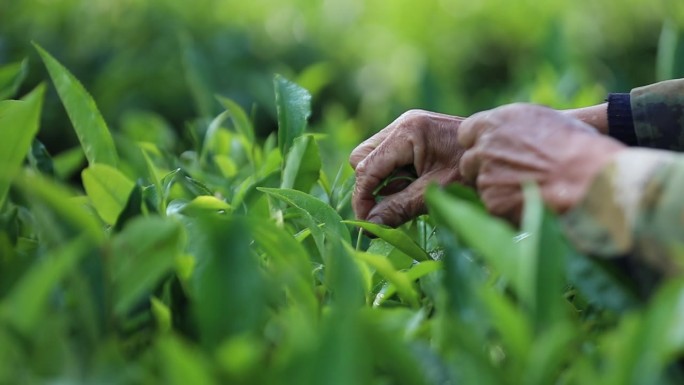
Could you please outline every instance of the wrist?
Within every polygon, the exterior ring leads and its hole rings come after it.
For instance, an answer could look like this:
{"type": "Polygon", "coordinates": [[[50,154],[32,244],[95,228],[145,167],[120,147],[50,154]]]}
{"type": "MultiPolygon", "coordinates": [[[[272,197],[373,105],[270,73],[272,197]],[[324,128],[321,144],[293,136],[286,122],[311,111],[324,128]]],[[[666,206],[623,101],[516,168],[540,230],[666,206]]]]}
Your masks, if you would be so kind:
{"type": "Polygon", "coordinates": [[[575,119],[577,119],[595,128],[599,132],[604,135],[608,135],[609,131],[608,108],[608,103],[603,103],[598,105],[581,108],[564,110],[561,112],[575,119]]]}

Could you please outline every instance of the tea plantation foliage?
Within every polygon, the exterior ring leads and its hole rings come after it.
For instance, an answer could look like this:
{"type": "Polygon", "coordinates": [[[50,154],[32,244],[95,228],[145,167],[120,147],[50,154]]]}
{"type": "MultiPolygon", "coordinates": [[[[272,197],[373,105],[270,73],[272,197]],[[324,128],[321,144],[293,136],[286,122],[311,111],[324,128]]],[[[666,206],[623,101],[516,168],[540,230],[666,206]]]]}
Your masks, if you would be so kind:
{"type": "Polygon", "coordinates": [[[346,159],[353,146],[410,107],[463,115],[511,101],[531,101],[565,109],[600,102],[608,91],[622,91],[660,79],[684,76],[684,1],[590,0],[439,0],[378,2],[359,0],[226,1],[222,0],[0,0],[0,384],[478,384],[684,384],[684,280],[673,278],[645,291],[626,275],[616,260],[597,260],[577,253],[564,239],[554,217],[545,210],[534,185],[525,186],[525,209],[520,229],[488,215],[473,192],[462,187],[430,188],[425,198],[431,212],[395,230],[355,220],[349,204],[354,180],[346,159]]]}
{"type": "Polygon", "coordinates": [[[189,147],[175,153],[174,134],[164,123],[138,115],[124,129],[112,132],[82,84],[46,50],[35,46],[52,80],[13,100],[26,73],[25,63],[5,65],[0,70],[0,131],[0,383],[341,384],[674,384],[684,380],[678,361],[684,345],[684,280],[667,281],[645,301],[613,265],[577,254],[564,240],[553,217],[543,209],[536,187],[525,186],[525,214],[520,230],[488,215],[472,192],[458,186],[430,189],[426,197],[431,213],[396,230],[353,220],[348,204],[354,180],[345,164],[329,174],[322,165],[319,143],[327,139],[306,129],[312,101],[307,90],[279,75],[272,79],[279,131],[259,141],[249,115],[233,100],[217,96],[224,110],[211,121],[188,124],[189,147]],[[46,89],[55,88],[81,145],[53,157],[36,138],[46,89]],[[358,227],[378,237],[371,240],[358,227]]]}

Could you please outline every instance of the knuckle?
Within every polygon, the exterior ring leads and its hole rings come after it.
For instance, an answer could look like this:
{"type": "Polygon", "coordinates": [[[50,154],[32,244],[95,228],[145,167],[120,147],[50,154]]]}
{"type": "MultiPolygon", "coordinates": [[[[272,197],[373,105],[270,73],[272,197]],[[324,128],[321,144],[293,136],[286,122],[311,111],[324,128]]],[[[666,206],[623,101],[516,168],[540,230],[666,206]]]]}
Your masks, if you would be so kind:
{"type": "Polygon", "coordinates": [[[355,173],[357,177],[365,175],[367,172],[368,164],[367,160],[363,160],[359,162],[358,162],[355,169],[355,173]]]}
{"type": "Polygon", "coordinates": [[[400,117],[401,122],[404,124],[404,129],[416,129],[428,123],[429,123],[430,117],[429,113],[426,111],[418,109],[411,109],[402,114],[400,117]]]}
{"type": "Polygon", "coordinates": [[[397,200],[392,200],[387,202],[386,209],[389,214],[390,212],[393,218],[394,216],[394,223],[400,222],[404,222],[410,219],[411,214],[408,206],[408,202],[405,202],[397,200]]]}

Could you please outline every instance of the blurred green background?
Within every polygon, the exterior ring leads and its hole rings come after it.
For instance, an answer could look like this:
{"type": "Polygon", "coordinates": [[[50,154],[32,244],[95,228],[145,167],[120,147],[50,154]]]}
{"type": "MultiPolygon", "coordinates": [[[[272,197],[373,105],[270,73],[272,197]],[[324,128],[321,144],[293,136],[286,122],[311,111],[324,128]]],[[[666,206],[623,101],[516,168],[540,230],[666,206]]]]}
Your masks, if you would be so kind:
{"type": "MultiPolygon", "coordinates": [[[[663,78],[682,76],[680,26],[684,24],[684,1],[605,0],[601,1],[575,0],[405,0],[383,1],[343,0],[231,1],[217,0],[1,0],[0,5],[0,64],[29,58],[30,71],[24,92],[47,77],[30,42],[37,41],[73,72],[93,95],[108,123],[116,130],[140,117],[162,119],[183,137],[184,126],[192,120],[214,116],[222,110],[212,95],[219,94],[234,99],[252,113],[262,136],[276,128],[271,76],[277,72],[300,83],[314,94],[313,128],[332,134],[331,144],[344,152],[409,108],[420,108],[465,115],[506,102],[530,101],[563,108],[600,102],[608,91],[622,91],[663,78]]],[[[53,89],[47,98],[40,137],[53,154],[78,144],[53,89]]]]}

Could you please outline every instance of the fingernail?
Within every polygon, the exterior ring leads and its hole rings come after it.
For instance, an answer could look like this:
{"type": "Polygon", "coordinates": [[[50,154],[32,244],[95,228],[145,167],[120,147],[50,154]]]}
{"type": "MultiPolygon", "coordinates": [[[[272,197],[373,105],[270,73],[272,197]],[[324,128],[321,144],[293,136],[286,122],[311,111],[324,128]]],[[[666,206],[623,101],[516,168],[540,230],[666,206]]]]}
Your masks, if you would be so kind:
{"type": "Polygon", "coordinates": [[[383,219],[378,216],[373,216],[369,218],[368,217],[367,221],[372,223],[380,225],[384,225],[383,219]]]}

